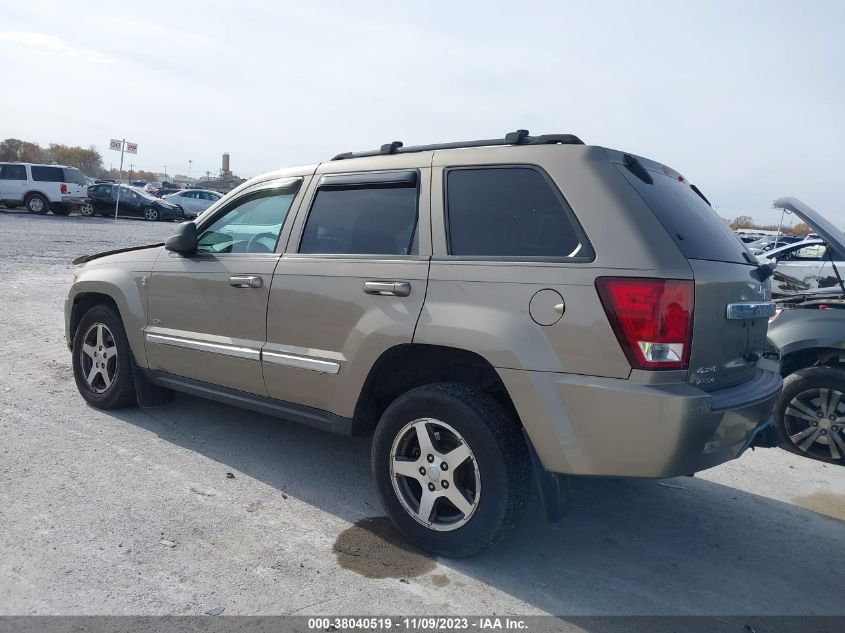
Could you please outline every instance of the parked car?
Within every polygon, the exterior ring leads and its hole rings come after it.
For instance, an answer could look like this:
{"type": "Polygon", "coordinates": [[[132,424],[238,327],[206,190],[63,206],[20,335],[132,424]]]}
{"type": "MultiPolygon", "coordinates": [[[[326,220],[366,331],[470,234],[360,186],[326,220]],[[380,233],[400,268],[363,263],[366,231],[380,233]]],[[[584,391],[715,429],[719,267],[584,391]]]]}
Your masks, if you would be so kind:
{"type": "Polygon", "coordinates": [[[197,221],[183,223],[166,243],[80,257],[66,304],[67,335],[78,390],[91,405],[103,409],[165,402],[176,389],[352,436],[373,435],[370,466],[382,504],[402,534],[421,547],[444,556],[466,556],[493,544],[511,528],[528,497],[531,472],[539,484],[548,518],[559,521],[564,508],[564,476],[665,477],[690,474],[738,457],[750,446],[772,444],[771,412],[782,382],[775,363],[762,358],[771,305],[766,274],[696,189],[682,175],[652,160],[584,143],[572,135],[531,136],[521,130],[500,139],[410,147],[395,142],[376,151],[342,154],[325,163],[271,172],[244,183],[197,221]]]}
{"type": "Polygon", "coordinates": [[[89,187],[89,195],[93,205],[90,211],[86,209],[82,214],[86,216],[92,216],[96,214],[114,216],[119,196],[118,215],[142,217],[148,221],[165,220],[183,220],[184,216],[179,208],[162,200],[158,199],[143,191],[126,185],[118,185],[100,184],[89,187]]]}
{"type": "Polygon", "coordinates": [[[50,211],[57,215],[68,216],[74,208],[89,208],[90,203],[87,198],[87,186],[85,178],[78,169],[60,165],[46,165],[26,163],[0,163],[0,202],[11,209],[23,205],[29,213],[42,215],[50,211]]]}
{"type": "Polygon", "coordinates": [[[836,269],[845,270],[845,253],[840,252],[838,248],[829,246],[824,240],[814,239],[800,241],[768,252],[758,256],[764,261],[777,264],[773,274],[772,291],[775,296],[792,295],[799,293],[835,288],[839,285],[836,269]]]}
{"type": "Polygon", "coordinates": [[[131,181],[129,184],[130,186],[139,188],[143,188],[148,184],[147,181],[141,180],[134,180],[136,181],[131,181]]]}
{"type": "Polygon", "coordinates": [[[778,236],[765,236],[747,244],[748,247],[752,254],[756,255],[773,250],[782,246],[802,241],[805,239],[799,236],[780,235],[778,236]]]}
{"type": "MultiPolygon", "coordinates": [[[[793,452],[845,466],[845,286],[842,279],[844,268],[836,267],[837,287],[783,298],[770,322],[768,336],[772,351],[780,356],[784,386],[775,408],[775,418],[783,447],[793,452]]],[[[793,212],[825,238],[829,246],[845,253],[845,236],[814,210],[794,198],[786,198],[776,202],[777,206],[793,212]]]]}
{"type": "Polygon", "coordinates": [[[171,203],[180,207],[184,212],[186,218],[195,218],[223,197],[222,194],[213,191],[205,190],[192,189],[188,190],[182,190],[164,195],[164,199],[171,203]]]}

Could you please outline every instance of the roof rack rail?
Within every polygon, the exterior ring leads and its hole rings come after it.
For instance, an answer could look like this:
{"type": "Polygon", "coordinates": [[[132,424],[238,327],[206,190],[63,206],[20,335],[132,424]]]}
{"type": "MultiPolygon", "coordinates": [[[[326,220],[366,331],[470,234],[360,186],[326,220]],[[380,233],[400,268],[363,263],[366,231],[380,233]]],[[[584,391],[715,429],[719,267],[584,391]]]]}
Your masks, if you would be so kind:
{"type": "Polygon", "coordinates": [[[379,149],[366,151],[341,153],[333,157],[332,160],[340,160],[383,155],[400,154],[449,149],[465,148],[489,146],[523,145],[560,144],[571,144],[584,145],[583,141],[575,135],[569,134],[554,134],[535,136],[530,136],[528,130],[521,129],[507,134],[502,138],[465,141],[404,147],[402,141],[395,141],[382,145],[379,149]]]}

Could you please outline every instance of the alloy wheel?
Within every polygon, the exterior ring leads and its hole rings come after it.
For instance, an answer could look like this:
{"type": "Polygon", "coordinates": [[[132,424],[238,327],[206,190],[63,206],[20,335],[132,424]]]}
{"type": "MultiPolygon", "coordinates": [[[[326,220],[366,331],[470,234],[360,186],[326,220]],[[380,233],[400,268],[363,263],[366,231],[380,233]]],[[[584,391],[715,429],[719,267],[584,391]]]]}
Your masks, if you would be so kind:
{"type": "Polygon", "coordinates": [[[39,197],[33,197],[30,201],[28,206],[30,210],[34,213],[39,213],[43,211],[45,207],[43,200],[39,197]]]}
{"type": "Polygon", "coordinates": [[[429,418],[421,418],[408,422],[397,435],[392,446],[390,456],[390,469],[393,488],[402,506],[416,521],[429,528],[439,531],[452,531],[468,523],[478,506],[481,490],[480,474],[476,458],[467,442],[452,426],[440,420],[429,418]]]}
{"type": "Polygon", "coordinates": [[[80,214],[86,217],[90,217],[94,215],[94,206],[90,203],[85,203],[80,206],[80,214]]]}
{"type": "Polygon", "coordinates": [[[145,209],[144,214],[145,219],[149,221],[156,221],[158,218],[158,211],[153,208],[149,207],[145,209]]]}
{"type": "Polygon", "coordinates": [[[118,352],[115,337],[107,326],[101,323],[94,323],[86,331],[83,337],[81,348],[79,352],[83,378],[86,384],[94,393],[101,394],[106,392],[111,387],[117,374],[118,352]]]}
{"type": "Polygon", "coordinates": [[[789,439],[799,450],[812,456],[826,459],[841,460],[845,455],[845,394],[835,389],[821,388],[811,388],[796,395],[789,403],[785,412],[784,423],[789,439]]]}

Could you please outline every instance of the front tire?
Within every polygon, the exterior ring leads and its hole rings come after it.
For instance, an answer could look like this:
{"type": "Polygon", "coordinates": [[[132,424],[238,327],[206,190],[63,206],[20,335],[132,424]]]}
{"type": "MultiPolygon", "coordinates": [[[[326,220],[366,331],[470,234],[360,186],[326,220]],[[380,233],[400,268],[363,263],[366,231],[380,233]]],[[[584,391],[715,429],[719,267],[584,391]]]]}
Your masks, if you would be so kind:
{"type": "Polygon", "coordinates": [[[89,203],[83,203],[79,208],[80,215],[84,217],[93,217],[95,214],[95,210],[93,204],[89,203]]]}
{"type": "Polygon", "coordinates": [[[148,207],[144,209],[144,216],[145,220],[150,221],[159,221],[160,217],[158,210],[152,207],[148,207]]]}
{"type": "Polygon", "coordinates": [[[530,465],[528,450],[519,426],[502,406],[488,394],[463,384],[439,383],[416,388],[402,395],[387,408],[376,429],[372,445],[371,466],[376,486],[384,507],[399,531],[410,541],[434,554],[450,557],[465,557],[489,547],[500,539],[512,528],[528,498],[530,465]]]}
{"type": "Polygon", "coordinates": [[[798,370],[784,379],[784,386],[776,404],[774,417],[781,439],[781,447],[794,453],[830,463],[845,464],[845,370],[833,367],[811,367],[798,370]]]}
{"type": "Polygon", "coordinates": [[[132,355],[120,316],[111,307],[104,305],[97,305],[88,310],[79,321],[75,333],[72,348],[72,362],[75,381],[79,392],[88,403],[97,408],[104,409],[113,409],[134,406],[138,404],[132,371],[132,355]]]}
{"type": "Polygon", "coordinates": [[[46,197],[41,194],[36,193],[27,197],[25,204],[27,212],[36,215],[45,215],[49,210],[49,202],[46,197]]]}

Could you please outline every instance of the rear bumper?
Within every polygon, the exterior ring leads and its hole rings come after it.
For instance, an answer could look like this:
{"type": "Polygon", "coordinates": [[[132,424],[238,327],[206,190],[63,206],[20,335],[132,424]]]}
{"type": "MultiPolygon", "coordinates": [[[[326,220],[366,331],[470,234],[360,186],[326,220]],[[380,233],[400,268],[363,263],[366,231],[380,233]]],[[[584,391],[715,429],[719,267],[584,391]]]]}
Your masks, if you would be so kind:
{"type": "Polygon", "coordinates": [[[62,196],[61,205],[74,207],[83,205],[85,203],[90,201],[90,199],[85,197],[71,196],[62,196]]]}
{"type": "Polygon", "coordinates": [[[626,380],[553,373],[499,369],[500,374],[508,389],[527,432],[544,467],[553,473],[602,476],[647,477],[663,478],[694,473],[736,458],[746,450],[769,424],[775,401],[783,384],[779,373],[758,369],[751,381],[709,394],[688,383],[644,384],[626,380]]]}

